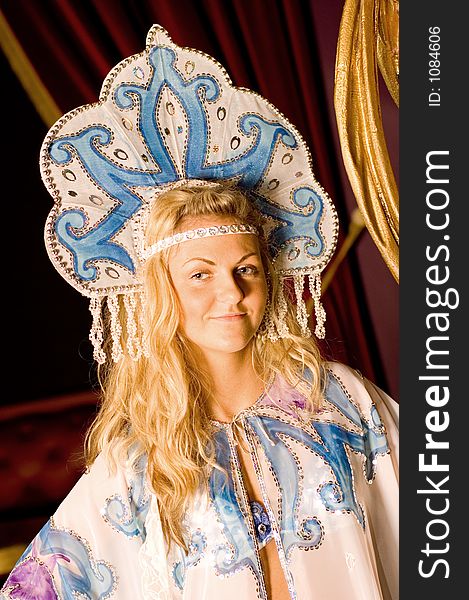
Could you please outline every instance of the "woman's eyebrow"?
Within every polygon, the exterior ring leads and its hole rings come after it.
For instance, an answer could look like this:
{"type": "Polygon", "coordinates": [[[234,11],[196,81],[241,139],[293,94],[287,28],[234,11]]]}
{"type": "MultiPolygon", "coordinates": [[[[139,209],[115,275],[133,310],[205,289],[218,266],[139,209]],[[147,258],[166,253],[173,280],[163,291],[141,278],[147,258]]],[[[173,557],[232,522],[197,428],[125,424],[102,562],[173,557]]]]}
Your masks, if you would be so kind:
{"type": "MultiPolygon", "coordinates": [[[[184,262],[182,266],[184,266],[188,263],[192,261],[201,261],[211,265],[214,266],[216,263],[206,258],[200,257],[192,257],[184,262]]],[[[245,255],[238,260],[236,264],[239,264],[245,260],[250,257],[259,254],[255,251],[254,251],[245,255]]]]}
{"type": "Polygon", "coordinates": [[[194,257],[187,260],[183,263],[183,266],[192,261],[201,261],[211,265],[215,265],[216,264],[212,261],[208,259],[201,257],[194,257]]]}
{"type": "Polygon", "coordinates": [[[238,264],[242,262],[248,258],[255,255],[257,256],[259,254],[255,251],[254,251],[245,255],[241,258],[239,260],[237,263],[238,264]]]}

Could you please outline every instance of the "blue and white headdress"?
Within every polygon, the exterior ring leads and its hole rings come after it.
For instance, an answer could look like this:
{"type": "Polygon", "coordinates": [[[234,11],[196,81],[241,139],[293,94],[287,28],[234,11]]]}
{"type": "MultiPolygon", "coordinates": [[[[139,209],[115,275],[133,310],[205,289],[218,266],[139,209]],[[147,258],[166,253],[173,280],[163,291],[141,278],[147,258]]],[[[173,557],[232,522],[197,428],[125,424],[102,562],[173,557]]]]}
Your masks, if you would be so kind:
{"type": "Polygon", "coordinates": [[[141,267],[148,255],[142,228],[152,202],[157,202],[159,193],[185,182],[215,182],[227,180],[246,190],[265,218],[265,232],[275,267],[282,278],[292,277],[297,298],[297,315],[305,335],[309,335],[306,310],[302,296],[306,278],[315,304],[316,335],[323,335],[325,314],[320,302],[321,286],[320,275],[337,245],[338,222],[333,203],[314,177],[310,153],[300,134],[275,107],[255,92],[233,86],[224,68],[211,57],[201,52],[176,46],[163,28],[155,24],[149,32],[145,51],[121,61],[105,78],[98,103],[80,107],[64,115],[49,131],[41,149],[41,171],[44,182],[55,202],[47,220],[45,238],[49,255],[55,267],[72,286],[89,298],[93,321],[91,335],[96,361],[104,362],[102,319],[103,302],[106,301],[111,318],[114,360],[118,360],[124,351],[121,345],[122,322],[126,323],[127,351],[136,359],[145,351],[139,321],[143,305],[141,267]],[[126,313],[119,318],[121,304],[126,313]]]}

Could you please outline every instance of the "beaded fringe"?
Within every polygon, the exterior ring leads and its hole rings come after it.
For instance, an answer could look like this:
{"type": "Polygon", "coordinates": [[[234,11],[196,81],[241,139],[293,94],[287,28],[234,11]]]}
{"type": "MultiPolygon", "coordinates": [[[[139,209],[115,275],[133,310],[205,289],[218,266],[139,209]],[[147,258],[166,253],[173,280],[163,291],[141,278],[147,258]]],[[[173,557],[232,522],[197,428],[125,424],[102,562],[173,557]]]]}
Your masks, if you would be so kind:
{"type": "MultiPolygon", "coordinates": [[[[149,353],[144,333],[143,316],[145,300],[143,292],[133,292],[125,294],[115,294],[107,296],[106,300],[96,297],[90,299],[90,310],[92,317],[92,325],[89,338],[93,346],[93,355],[98,364],[103,364],[106,360],[106,353],[103,347],[104,335],[104,324],[103,313],[106,309],[108,313],[110,344],[110,353],[114,362],[118,362],[126,352],[133,360],[137,360],[143,355],[148,357],[149,353]]],[[[309,289],[312,298],[316,323],[315,330],[316,337],[323,339],[325,335],[325,326],[326,314],[321,301],[321,281],[320,274],[310,275],[293,275],[294,290],[296,299],[296,318],[303,336],[310,337],[311,333],[308,324],[308,317],[306,305],[303,295],[306,277],[308,279],[309,289]]],[[[259,334],[274,342],[289,335],[288,327],[286,322],[287,306],[285,295],[284,282],[279,285],[277,302],[278,312],[275,320],[270,303],[266,308],[266,317],[260,329],[259,334]]]]}
{"type": "MultiPolygon", "coordinates": [[[[305,279],[308,278],[309,289],[313,303],[313,307],[315,318],[315,337],[322,339],[325,337],[325,327],[326,315],[325,310],[321,302],[321,278],[319,273],[312,275],[306,275],[302,274],[293,276],[293,280],[296,303],[296,318],[304,337],[311,337],[311,332],[308,325],[308,316],[306,304],[303,295],[305,283],[305,279]]],[[[288,326],[286,322],[287,306],[287,302],[285,296],[284,279],[280,284],[277,294],[277,301],[278,313],[276,319],[272,312],[272,306],[269,304],[266,308],[266,315],[259,332],[261,336],[267,337],[270,341],[274,342],[280,339],[288,337],[289,333],[288,326]]]]}
{"type": "Polygon", "coordinates": [[[104,333],[104,326],[103,311],[108,310],[109,333],[111,342],[110,352],[114,362],[118,362],[126,351],[132,359],[137,360],[143,355],[148,356],[149,354],[144,334],[143,317],[144,297],[142,292],[134,292],[125,294],[114,294],[107,296],[106,301],[102,298],[90,298],[90,311],[92,315],[92,325],[89,338],[93,346],[93,356],[98,364],[103,364],[106,360],[106,353],[103,347],[104,333]]]}
{"type": "Polygon", "coordinates": [[[325,335],[325,329],[326,313],[321,301],[321,275],[319,273],[312,275],[300,275],[294,276],[294,287],[296,299],[297,315],[297,320],[301,328],[302,334],[306,337],[311,337],[311,332],[308,326],[308,317],[306,305],[303,295],[305,280],[306,276],[308,279],[309,289],[312,299],[315,318],[315,336],[320,339],[324,339],[325,335]]]}
{"type": "Polygon", "coordinates": [[[321,278],[320,274],[316,274],[313,276],[309,275],[309,289],[313,303],[315,318],[315,336],[320,339],[324,339],[325,335],[325,329],[326,313],[323,305],[321,301],[321,278]]]}

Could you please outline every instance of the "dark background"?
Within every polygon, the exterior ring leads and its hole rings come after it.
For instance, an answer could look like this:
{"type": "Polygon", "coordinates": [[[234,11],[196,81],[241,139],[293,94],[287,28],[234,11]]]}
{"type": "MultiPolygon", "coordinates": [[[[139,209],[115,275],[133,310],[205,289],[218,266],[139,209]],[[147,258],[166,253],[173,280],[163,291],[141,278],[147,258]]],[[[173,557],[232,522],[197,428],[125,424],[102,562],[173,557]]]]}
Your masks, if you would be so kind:
{"type": "MultiPolygon", "coordinates": [[[[345,237],[351,213],[356,205],[342,163],[333,107],[334,61],[343,2],[339,0],[227,0],[172,1],[50,0],[2,0],[0,8],[23,49],[61,111],[66,112],[82,104],[96,101],[105,75],[120,60],[144,49],[146,34],[154,22],[164,26],[177,44],[196,48],[210,54],[225,66],[235,85],[251,88],[269,99],[301,131],[311,149],[316,176],[336,204],[341,224],[341,241],[345,237]]],[[[3,253],[4,284],[3,339],[6,392],[0,402],[0,546],[27,542],[73,484],[79,472],[79,452],[84,431],[96,408],[96,380],[88,334],[91,321],[86,300],[63,280],[48,261],[43,241],[43,227],[53,201],[39,178],[39,148],[48,130],[4,58],[0,56],[2,99],[2,191],[4,216],[3,253]]],[[[397,399],[398,395],[398,287],[365,229],[339,269],[323,298],[327,313],[325,355],[354,366],[397,399]]],[[[383,120],[393,167],[398,178],[398,110],[380,81],[383,120]]]]}

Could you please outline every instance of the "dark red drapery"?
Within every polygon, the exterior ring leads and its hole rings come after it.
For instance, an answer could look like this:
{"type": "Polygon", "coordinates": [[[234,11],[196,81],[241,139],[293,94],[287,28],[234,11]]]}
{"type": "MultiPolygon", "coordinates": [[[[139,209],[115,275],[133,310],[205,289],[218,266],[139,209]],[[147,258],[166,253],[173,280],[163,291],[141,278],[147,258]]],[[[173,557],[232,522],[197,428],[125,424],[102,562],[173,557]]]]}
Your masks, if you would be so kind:
{"type": "MultiPolygon", "coordinates": [[[[333,142],[332,110],[319,60],[317,6],[298,0],[144,0],[44,0],[36,3],[26,0],[4,0],[1,4],[3,13],[39,75],[56,102],[64,112],[83,104],[96,101],[102,81],[110,69],[122,59],[143,49],[147,31],[154,22],[166,28],[177,44],[197,48],[215,57],[225,66],[235,84],[256,90],[278,107],[298,128],[310,146],[317,178],[333,199],[337,207],[342,227],[341,240],[349,220],[340,156],[333,142]]],[[[376,324],[371,321],[369,308],[370,292],[364,289],[361,269],[353,252],[341,266],[324,298],[328,318],[326,326],[327,340],[322,346],[327,356],[349,363],[395,395],[397,389],[397,373],[383,364],[383,342],[376,343],[376,324]]],[[[395,290],[395,284],[385,268],[377,268],[378,285],[395,290]]],[[[333,15],[340,9],[341,1],[316,0],[316,3],[335,5],[333,15]]]]}

